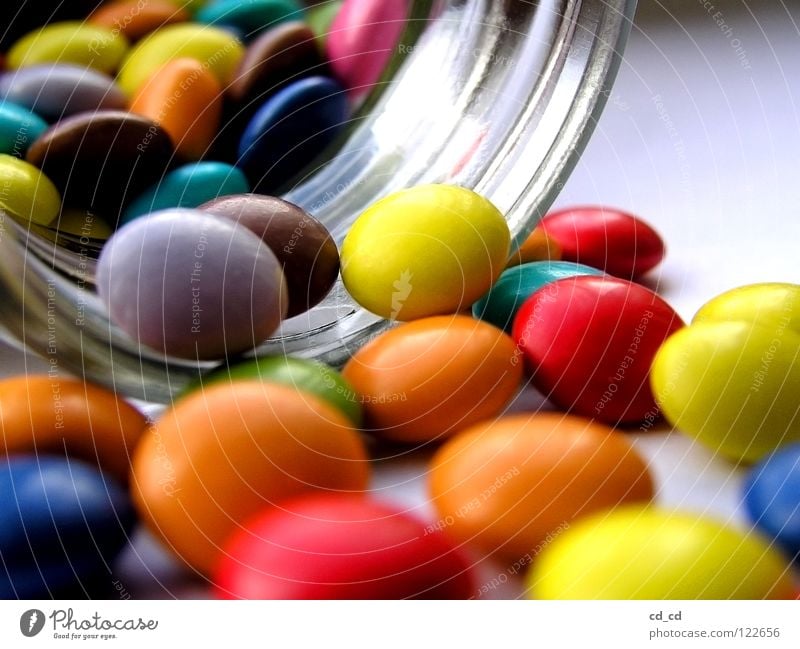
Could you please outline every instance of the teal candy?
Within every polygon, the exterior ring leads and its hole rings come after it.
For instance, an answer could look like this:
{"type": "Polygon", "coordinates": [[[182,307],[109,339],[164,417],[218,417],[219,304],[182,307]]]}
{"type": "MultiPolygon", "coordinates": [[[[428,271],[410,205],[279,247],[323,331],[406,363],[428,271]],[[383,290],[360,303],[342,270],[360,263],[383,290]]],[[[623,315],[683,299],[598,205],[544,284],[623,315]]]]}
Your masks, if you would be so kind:
{"type": "Polygon", "coordinates": [[[510,332],[516,313],[529,296],[547,284],[568,277],[583,275],[603,276],[602,271],[588,266],[572,262],[558,261],[543,261],[529,263],[513,267],[504,271],[489,292],[474,304],[472,310],[474,316],[510,332]]]}
{"type": "Polygon", "coordinates": [[[0,153],[13,155],[19,158],[24,158],[26,152],[30,145],[41,136],[48,127],[47,123],[40,117],[25,107],[3,100],[0,104],[0,153]]]}
{"type": "Polygon", "coordinates": [[[236,194],[244,194],[250,192],[250,186],[244,174],[237,168],[225,163],[207,161],[189,164],[180,167],[165,175],[160,182],[151,187],[133,201],[123,214],[121,224],[129,222],[136,218],[159,210],[178,207],[194,208],[216,198],[236,194]]]}
{"type": "Polygon", "coordinates": [[[282,22],[293,20],[303,20],[303,11],[300,5],[293,0],[214,0],[198,11],[195,18],[198,22],[207,24],[231,26],[241,31],[247,39],[251,39],[257,34],[282,22]]]}

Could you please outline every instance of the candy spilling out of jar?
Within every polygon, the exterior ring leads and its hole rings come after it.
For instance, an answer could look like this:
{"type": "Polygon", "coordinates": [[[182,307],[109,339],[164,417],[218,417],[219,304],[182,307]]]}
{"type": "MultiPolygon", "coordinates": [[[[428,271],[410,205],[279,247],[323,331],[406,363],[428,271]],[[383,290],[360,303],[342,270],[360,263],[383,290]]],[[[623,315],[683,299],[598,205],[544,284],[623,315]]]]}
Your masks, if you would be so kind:
{"type": "Polygon", "coordinates": [[[98,261],[96,282],[114,324],[149,351],[192,360],[221,360],[151,423],[134,407],[104,388],[49,375],[1,381],[0,558],[13,557],[0,596],[39,597],[66,593],[109,578],[108,568],[127,543],[136,518],[182,563],[213,582],[214,595],[227,598],[470,598],[482,594],[470,556],[488,556],[515,573],[525,571],[529,596],[545,598],[781,598],[795,595],[788,564],[797,553],[797,463],[800,330],[799,287],[777,284],[745,287],[711,300],[688,327],[658,294],[634,282],[663,260],[664,241],[643,219],[612,208],[574,208],[553,213],[517,248],[500,209],[468,188],[429,184],[388,195],[357,217],[341,248],[341,278],[356,302],[382,317],[403,322],[355,351],[341,373],[323,363],[282,356],[240,359],[275,332],[284,318],[303,313],[326,298],[340,272],[340,254],[332,235],[311,213],[274,196],[320,160],[343,131],[359,98],[376,84],[404,27],[409,4],[351,0],[305,11],[293,0],[172,2],[121,0],[101,5],[85,20],[64,8],[66,21],[3,36],[7,71],[0,78],[0,180],[11,188],[0,206],[17,219],[89,236],[74,215],[98,214],[111,233],[98,261]],[[742,499],[757,532],[729,528],[709,518],[666,511],[654,504],[656,489],[649,465],[617,424],[650,426],[663,415],[674,426],[735,461],[763,460],[752,470],[742,499]],[[369,490],[375,449],[405,452],[422,445],[436,448],[426,472],[432,514],[427,517],[379,502],[369,490]],[[506,412],[526,380],[540,390],[560,412],[506,412]]]}

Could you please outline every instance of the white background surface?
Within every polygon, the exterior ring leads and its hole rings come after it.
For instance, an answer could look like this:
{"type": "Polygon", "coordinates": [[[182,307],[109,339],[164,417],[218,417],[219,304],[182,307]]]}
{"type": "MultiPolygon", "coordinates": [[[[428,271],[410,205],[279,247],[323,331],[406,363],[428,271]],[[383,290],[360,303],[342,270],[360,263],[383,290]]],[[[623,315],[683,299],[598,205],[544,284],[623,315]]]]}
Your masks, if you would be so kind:
{"type": "MultiPolygon", "coordinates": [[[[764,281],[800,282],[800,2],[785,0],[712,0],[716,8],[707,12],[703,0],[643,0],[613,95],[591,143],[558,202],[559,206],[593,203],[620,207],[641,215],[662,233],[668,245],[668,260],[650,276],[653,284],[687,321],[701,304],[720,292],[742,284],[764,281]]],[[[738,525],[745,523],[739,510],[741,471],[663,427],[636,437],[639,448],[649,458],[659,485],[657,500],[661,504],[710,514],[738,525]]],[[[203,583],[190,580],[144,537],[123,559],[118,578],[133,596],[203,596],[203,583]],[[137,554],[144,553],[146,569],[137,554]]],[[[424,458],[414,457],[383,463],[374,485],[377,496],[409,506],[425,517],[424,458]]],[[[44,367],[5,348],[0,354],[3,371],[9,374],[44,367]]],[[[511,597],[519,592],[509,585],[490,595],[511,597]]],[[[486,580],[499,572],[486,567],[486,580]]]]}

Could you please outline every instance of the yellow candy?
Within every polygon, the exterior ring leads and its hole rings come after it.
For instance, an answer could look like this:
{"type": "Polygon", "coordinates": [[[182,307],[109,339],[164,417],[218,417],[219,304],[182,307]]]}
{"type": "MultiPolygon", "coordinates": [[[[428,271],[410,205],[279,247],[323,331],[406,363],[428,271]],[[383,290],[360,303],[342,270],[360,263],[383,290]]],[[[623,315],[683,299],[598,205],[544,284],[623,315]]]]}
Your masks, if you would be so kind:
{"type": "Polygon", "coordinates": [[[739,287],[716,297],[703,306],[694,317],[693,322],[743,321],[772,327],[789,329],[800,334],[800,286],[786,283],[763,283],[739,287]]]}
{"type": "Polygon", "coordinates": [[[165,27],[153,33],[136,46],[125,61],[118,78],[118,84],[128,96],[132,96],[165,64],[177,58],[193,58],[204,64],[220,82],[224,88],[229,83],[244,52],[243,46],[230,32],[204,25],[187,23],[165,27]]]}
{"type": "Polygon", "coordinates": [[[374,204],[359,217],[344,240],[341,253],[342,275],[346,287],[357,302],[369,310],[383,317],[406,321],[433,315],[451,313],[469,306],[486,292],[505,267],[510,247],[510,233],[502,214],[487,200],[465,188],[442,185],[428,185],[400,191],[374,204]]]}
{"type": "Polygon", "coordinates": [[[800,287],[789,284],[762,284],[738,288],[714,298],[699,311],[691,325],[670,337],[658,351],[651,370],[651,385],[657,401],[667,419],[678,428],[712,449],[735,461],[754,462],[783,445],[800,440],[800,315],[800,287]]]}
{"type": "Polygon", "coordinates": [[[112,233],[110,226],[102,219],[84,210],[76,209],[66,209],[48,226],[52,229],[60,232],[78,237],[85,237],[91,239],[108,239],[112,233]]]}
{"type": "Polygon", "coordinates": [[[712,520],[688,514],[663,511],[653,507],[627,506],[608,512],[603,512],[583,519],[558,536],[537,558],[528,577],[529,597],[543,599],[786,599],[794,597],[788,563],[754,532],[743,533],[712,520]]]}
{"type": "Polygon", "coordinates": [[[96,69],[106,73],[114,73],[128,51],[129,45],[127,40],[117,31],[86,23],[75,21],[66,21],[51,24],[29,33],[14,44],[8,53],[7,62],[9,68],[18,68],[47,63],[65,63],[79,65],[96,69]]]}
{"type": "Polygon", "coordinates": [[[0,209],[20,219],[43,225],[49,224],[59,213],[61,204],[61,196],[51,181],[36,167],[11,155],[0,154],[0,209]]]}

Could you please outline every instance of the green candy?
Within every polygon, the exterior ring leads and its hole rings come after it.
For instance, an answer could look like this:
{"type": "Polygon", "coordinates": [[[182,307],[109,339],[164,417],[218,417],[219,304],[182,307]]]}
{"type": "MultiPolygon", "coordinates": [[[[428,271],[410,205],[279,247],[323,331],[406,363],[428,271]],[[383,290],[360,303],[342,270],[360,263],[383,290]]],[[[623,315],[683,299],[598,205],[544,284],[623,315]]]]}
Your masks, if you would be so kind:
{"type": "Polygon", "coordinates": [[[516,313],[531,295],[549,283],[569,277],[584,275],[600,276],[604,273],[597,269],[577,263],[564,261],[542,261],[519,265],[504,271],[490,291],[474,304],[472,310],[474,317],[482,319],[510,333],[516,313]]]}
{"type": "Polygon", "coordinates": [[[324,45],[327,40],[327,36],[331,26],[343,3],[338,0],[333,0],[317,4],[306,10],[306,22],[315,34],[320,45],[324,45]]]}
{"type": "Polygon", "coordinates": [[[151,187],[133,201],[123,213],[121,223],[126,223],[136,218],[158,210],[178,207],[193,208],[219,197],[250,192],[250,186],[244,174],[237,168],[225,163],[208,161],[189,164],[174,170],[163,177],[161,181],[151,187]]]}
{"type": "Polygon", "coordinates": [[[223,366],[204,376],[187,389],[187,393],[225,381],[258,380],[290,386],[319,397],[342,412],[358,428],[362,421],[362,413],[357,394],[353,388],[337,371],[320,362],[289,357],[275,357],[252,358],[232,366],[223,366]]]}
{"type": "Polygon", "coordinates": [[[19,158],[23,158],[29,146],[48,128],[48,124],[40,117],[27,108],[3,100],[0,104],[0,153],[12,155],[19,158]]]}

